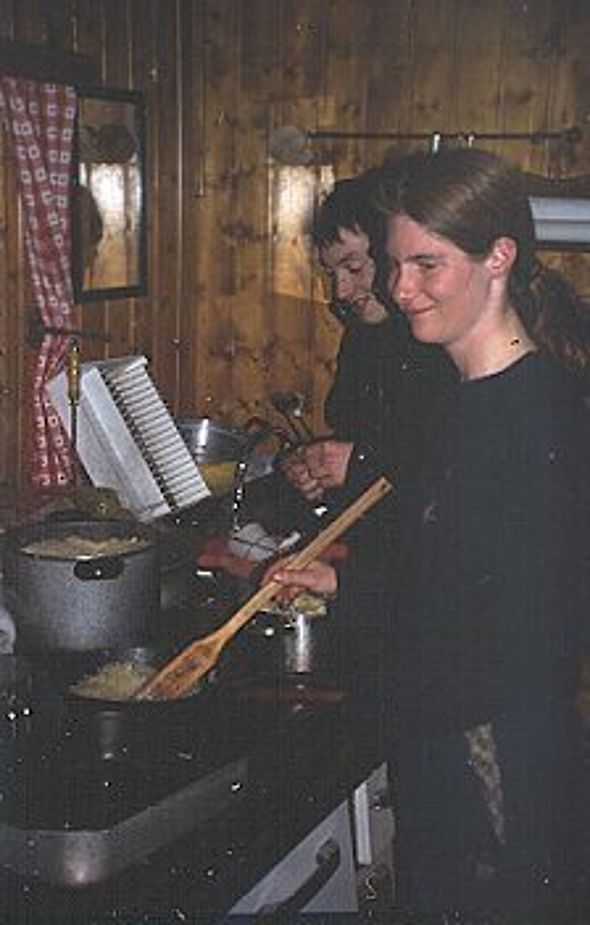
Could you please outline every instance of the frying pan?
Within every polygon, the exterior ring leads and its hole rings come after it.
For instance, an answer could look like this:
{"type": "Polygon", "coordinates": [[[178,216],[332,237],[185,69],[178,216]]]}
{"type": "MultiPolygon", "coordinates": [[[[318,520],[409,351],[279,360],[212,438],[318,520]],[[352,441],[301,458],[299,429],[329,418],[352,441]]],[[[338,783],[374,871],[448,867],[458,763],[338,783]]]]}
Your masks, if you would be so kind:
{"type": "Polygon", "coordinates": [[[114,701],[83,697],[70,690],[73,684],[87,676],[93,676],[105,665],[116,662],[129,662],[159,669],[171,655],[162,648],[145,646],[118,650],[106,649],[83,653],[64,652],[49,660],[37,660],[34,669],[37,700],[36,721],[44,736],[61,742],[71,760],[82,758],[89,761],[121,760],[155,754],[164,756],[172,751],[187,750],[192,739],[196,718],[213,695],[218,681],[218,672],[204,680],[197,693],[174,701],[114,701]]]}

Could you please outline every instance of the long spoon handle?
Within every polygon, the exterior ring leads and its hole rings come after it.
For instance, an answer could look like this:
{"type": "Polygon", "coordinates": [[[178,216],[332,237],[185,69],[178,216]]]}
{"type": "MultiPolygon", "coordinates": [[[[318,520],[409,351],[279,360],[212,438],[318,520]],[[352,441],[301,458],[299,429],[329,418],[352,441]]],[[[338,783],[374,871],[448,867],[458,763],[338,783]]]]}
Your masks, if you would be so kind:
{"type": "MultiPolygon", "coordinates": [[[[382,476],[329,524],[290,561],[288,568],[297,569],[305,567],[313,561],[386,494],[391,490],[392,486],[388,479],[382,476]]],[[[255,613],[271,600],[281,587],[281,583],[271,580],[265,584],[246,601],[244,605],[223,625],[222,629],[231,637],[243,627],[255,613]]]]}
{"type": "MultiPolygon", "coordinates": [[[[213,668],[223,647],[261,608],[273,598],[281,586],[279,582],[271,580],[264,585],[245,602],[227,622],[210,635],[195,640],[179,653],[137,692],[134,699],[149,699],[156,695],[163,699],[180,696],[192,687],[197,680],[213,668]]],[[[298,553],[293,557],[288,568],[303,568],[319,556],[322,552],[386,494],[392,489],[391,483],[382,476],[326,527],[298,553]]]]}

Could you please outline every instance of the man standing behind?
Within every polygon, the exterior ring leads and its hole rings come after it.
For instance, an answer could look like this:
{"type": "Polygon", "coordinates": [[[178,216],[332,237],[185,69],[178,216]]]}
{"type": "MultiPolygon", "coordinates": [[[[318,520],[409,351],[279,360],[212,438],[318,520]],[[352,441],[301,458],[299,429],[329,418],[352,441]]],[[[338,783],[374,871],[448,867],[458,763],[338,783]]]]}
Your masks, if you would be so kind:
{"type": "Polygon", "coordinates": [[[284,475],[307,499],[314,502],[323,499],[326,491],[346,486],[345,497],[353,496],[378,473],[397,465],[415,445],[418,421],[423,419],[434,393],[441,385],[454,379],[452,368],[439,348],[419,344],[411,335],[406,321],[386,293],[388,267],[385,255],[385,217],[373,204],[378,172],[371,169],[357,177],[337,182],[335,188],[318,207],[313,223],[312,240],[319,261],[331,284],[331,309],[344,325],[334,381],[325,402],[324,415],[332,436],[300,447],[281,464],[284,475]]]}

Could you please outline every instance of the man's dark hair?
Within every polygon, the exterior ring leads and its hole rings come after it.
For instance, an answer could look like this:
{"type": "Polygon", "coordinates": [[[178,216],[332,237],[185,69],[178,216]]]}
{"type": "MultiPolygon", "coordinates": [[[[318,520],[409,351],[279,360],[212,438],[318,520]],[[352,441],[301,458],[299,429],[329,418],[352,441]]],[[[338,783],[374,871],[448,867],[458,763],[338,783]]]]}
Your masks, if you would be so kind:
{"type": "Polygon", "coordinates": [[[378,186],[378,172],[372,168],[354,178],[337,181],[333,189],[317,207],[313,218],[312,241],[318,247],[329,245],[341,240],[340,233],[342,229],[365,233],[369,239],[371,256],[378,262],[382,260],[385,244],[386,216],[374,204],[378,186]]]}

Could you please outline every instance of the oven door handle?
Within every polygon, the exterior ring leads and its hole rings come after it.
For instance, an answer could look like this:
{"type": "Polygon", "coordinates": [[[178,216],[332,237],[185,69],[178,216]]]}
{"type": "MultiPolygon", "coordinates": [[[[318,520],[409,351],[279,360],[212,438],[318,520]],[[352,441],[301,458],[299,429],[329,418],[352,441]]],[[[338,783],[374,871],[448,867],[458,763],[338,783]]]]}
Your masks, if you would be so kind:
{"type": "Polygon", "coordinates": [[[341,856],[340,846],[335,839],[329,838],[318,847],[315,857],[315,868],[309,876],[287,897],[275,903],[268,903],[261,907],[255,915],[254,919],[257,925],[278,925],[287,918],[300,911],[307,905],[336,872],[340,864],[341,856]]]}

